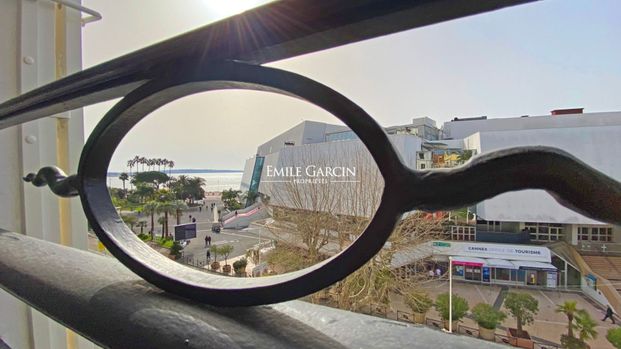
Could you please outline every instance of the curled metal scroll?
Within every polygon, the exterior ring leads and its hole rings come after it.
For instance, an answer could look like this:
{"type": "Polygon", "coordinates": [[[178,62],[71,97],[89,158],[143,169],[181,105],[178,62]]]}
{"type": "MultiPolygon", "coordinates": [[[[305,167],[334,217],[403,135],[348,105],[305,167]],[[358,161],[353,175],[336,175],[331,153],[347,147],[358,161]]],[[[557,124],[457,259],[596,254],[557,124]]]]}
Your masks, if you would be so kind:
{"type": "Polygon", "coordinates": [[[448,170],[416,171],[405,166],[383,130],[364,110],[334,90],[303,76],[277,69],[234,62],[222,62],[182,70],[150,81],[130,93],[109,111],[93,132],[83,150],[76,182],[85,212],[98,237],[113,255],[134,272],[162,289],[205,303],[227,306],[257,305],[294,299],[315,292],[349,275],[373,257],[384,245],[402,213],[415,209],[440,210],[473,204],[507,191],[535,188],[547,190],[562,204],[592,218],[617,224],[621,223],[621,184],[559,149],[544,147],[527,147],[502,150],[478,156],[464,166],[448,170]],[[248,89],[278,93],[302,99],[324,109],[340,119],[356,133],[369,151],[383,176],[385,185],[381,203],[366,230],[345,250],[329,259],[308,268],[286,274],[259,278],[233,278],[205,273],[174,262],[144,244],[122,221],[111,202],[106,183],[108,165],[117,146],[132,127],[154,110],[177,99],[194,93],[222,89],[248,89]]]}
{"type": "Polygon", "coordinates": [[[29,173],[22,179],[26,182],[30,182],[37,187],[48,185],[50,189],[55,195],[63,197],[73,197],[79,195],[77,180],[76,175],[68,176],[60,169],[54,166],[42,167],[37,173],[29,173]]]}

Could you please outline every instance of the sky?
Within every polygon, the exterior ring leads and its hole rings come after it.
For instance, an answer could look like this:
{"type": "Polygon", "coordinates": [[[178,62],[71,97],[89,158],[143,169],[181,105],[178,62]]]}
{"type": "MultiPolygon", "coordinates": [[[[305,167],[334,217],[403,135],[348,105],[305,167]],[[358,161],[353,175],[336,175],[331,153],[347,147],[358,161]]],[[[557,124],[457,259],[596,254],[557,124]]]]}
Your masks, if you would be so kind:
{"type": "MultiPolygon", "coordinates": [[[[621,46],[618,39],[621,35],[621,2],[614,0],[546,0],[412,30],[276,62],[268,65],[302,74],[338,91],[362,107],[383,126],[406,124],[413,118],[426,116],[436,120],[439,126],[455,117],[486,116],[493,118],[548,114],[552,109],[582,107],[586,112],[621,111],[621,46]]],[[[255,153],[258,145],[305,120],[340,123],[335,117],[316,107],[289,97],[250,91],[218,91],[189,96],[166,105],[150,115],[128,134],[116,152],[109,169],[113,171],[124,171],[126,162],[135,155],[166,158],[175,161],[177,168],[243,169],[244,161],[255,153]]],[[[83,64],[87,68],[212,22],[266,2],[257,0],[186,0],[179,2],[164,0],[134,0],[130,1],[84,0],[84,4],[100,12],[104,19],[87,25],[83,31],[83,64]]],[[[85,130],[87,135],[116,101],[110,101],[85,108],[85,130]]]]}

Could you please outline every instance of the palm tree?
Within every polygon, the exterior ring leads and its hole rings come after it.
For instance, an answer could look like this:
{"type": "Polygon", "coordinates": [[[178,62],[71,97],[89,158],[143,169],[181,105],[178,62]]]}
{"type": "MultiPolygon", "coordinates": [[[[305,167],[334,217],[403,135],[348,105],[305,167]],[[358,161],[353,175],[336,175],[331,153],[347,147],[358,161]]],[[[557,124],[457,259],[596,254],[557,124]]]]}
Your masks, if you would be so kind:
{"type": "Polygon", "coordinates": [[[168,164],[170,171],[169,169],[169,174],[170,174],[175,165],[174,160],[173,162],[172,160],[168,162],[168,164]]]}
{"type": "Polygon", "coordinates": [[[139,220],[138,225],[140,228],[140,234],[141,236],[144,232],[144,227],[148,226],[146,221],[140,221],[139,220]]]}
{"type": "Polygon", "coordinates": [[[192,203],[194,199],[198,199],[198,198],[202,199],[204,197],[205,193],[204,189],[202,188],[206,183],[205,179],[204,179],[200,177],[193,177],[189,179],[187,191],[191,196],[191,201],[192,203]]]}
{"type": "Polygon", "coordinates": [[[167,227],[167,220],[164,216],[158,218],[158,224],[161,224],[162,226],[162,241],[164,238],[164,232],[166,231],[167,227]]]}
{"type": "Polygon", "coordinates": [[[154,237],[154,215],[157,211],[158,203],[155,201],[150,201],[146,203],[145,203],[142,208],[143,212],[149,214],[151,218],[151,230],[150,230],[152,240],[154,237]]]}
{"type": "Polygon", "coordinates": [[[175,209],[170,201],[166,201],[164,202],[159,202],[157,205],[157,212],[161,214],[162,213],[164,214],[164,218],[166,223],[164,228],[165,228],[162,232],[162,238],[167,237],[168,237],[169,233],[168,224],[168,218],[169,214],[174,214],[176,213],[175,209]]]}
{"type": "Polygon", "coordinates": [[[131,175],[133,166],[134,166],[133,160],[131,159],[127,161],[127,166],[129,169],[129,173],[131,177],[131,175]]]}
{"type": "Polygon", "coordinates": [[[129,178],[128,174],[124,172],[119,175],[119,179],[122,181],[123,185],[123,191],[125,191],[126,190],[125,185],[125,180],[126,182],[129,178]]]}
{"type": "Polygon", "coordinates": [[[575,317],[575,323],[574,327],[578,332],[578,337],[581,341],[585,342],[588,340],[597,338],[598,333],[596,329],[597,324],[595,320],[591,318],[587,311],[581,309],[576,312],[575,317]]]}
{"type": "Polygon", "coordinates": [[[573,322],[575,314],[578,310],[576,301],[565,301],[563,304],[557,305],[556,312],[566,314],[568,321],[568,331],[567,335],[570,337],[573,337],[573,322]]]}
{"type": "Polygon", "coordinates": [[[175,212],[177,225],[181,224],[180,222],[181,214],[182,216],[182,211],[188,209],[188,207],[183,201],[179,200],[174,200],[171,204],[175,212]]]}
{"type": "Polygon", "coordinates": [[[138,161],[141,165],[142,163],[142,169],[144,172],[144,166],[146,165],[147,161],[148,160],[144,157],[140,157],[138,161]]]}

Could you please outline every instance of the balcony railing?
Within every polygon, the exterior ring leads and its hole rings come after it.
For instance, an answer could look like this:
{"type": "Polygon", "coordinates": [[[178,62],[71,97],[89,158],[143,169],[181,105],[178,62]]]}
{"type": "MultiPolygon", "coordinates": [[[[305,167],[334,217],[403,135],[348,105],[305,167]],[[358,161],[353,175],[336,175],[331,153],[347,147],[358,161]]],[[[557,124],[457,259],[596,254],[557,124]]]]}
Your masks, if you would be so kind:
{"type": "Polygon", "coordinates": [[[346,277],[373,257],[383,247],[401,214],[413,210],[439,211],[467,206],[507,191],[535,188],[549,191],[562,204],[596,220],[621,224],[621,185],[563,151],[545,147],[514,148],[480,155],[461,167],[444,171],[416,172],[404,165],[381,127],[359,106],[334,90],[308,78],[260,64],[526,2],[522,0],[332,1],[295,0],[274,2],[102,64],[31,91],[0,105],[0,129],[106,100],[126,96],[101,120],[83,150],[78,173],[68,176],[51,166],[25,177],[36,186],[48,185],[56,195],[67,197],[79,195],[87,217],[100,240],[119,261],[11,233],[0,233],[0,286],[17,297],[101,346],[130,348],[281,347],[311,348],[362,347],[450,347],[457,348],[496,347],[467,337],[451,337],[423,328],[412,329],[398,322],[365,321],[351,313],[296,302],[260,307],[248,307],[291,300],[314,292],[346,277]],[[331,112],[353,130],[371,153],[386,183],[379,209],[364,233],[344,251],[315,266],[293,273],[262,278],[230,278],[206,273],[180,265],[145,247],[121,220],[111,202],[106,185],[107,166],[115,148],[132,126],[158,107],[190,93],[225,88],[256,88],[296,96],[331,112]]]}
{"type": "Polygon", "coordinates": [[[621,255],[621,243],[606,242],[584,241],[578,241],[578,242],[575,248],[581,252],[584,252],[592,254],[605,255],[621,255]]]}

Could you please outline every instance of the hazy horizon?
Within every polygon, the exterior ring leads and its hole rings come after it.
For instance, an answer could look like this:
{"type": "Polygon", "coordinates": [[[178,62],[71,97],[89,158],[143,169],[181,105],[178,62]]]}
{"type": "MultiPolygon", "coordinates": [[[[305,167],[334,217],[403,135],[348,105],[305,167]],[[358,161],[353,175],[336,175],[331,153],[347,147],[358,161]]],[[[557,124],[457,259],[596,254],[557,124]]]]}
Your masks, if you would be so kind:
{"type": "MultiPolygon", "coordinates": [[[[621,2],[608,0],[599,2],[551,0],[527,4],[429,26],[276,62],[268,65],[301,74],[325,84],[343,94],[362,107],[383,126],[406,124],[416,117],[431,117],[440,125],[453,118],[485,115],[489,118],[547,114],[554,109],[584,107],[586,112],[619,111],[621,106],[617,91],[621,90],[621,47],[618,43],[621,32],[617,17],[621,10],[621,2]]],[[[255,154],[257,146],[306,119],[339,124],[338,119],[311,105],[288,97],[248,91],[219,91],[189,96],[159,109],[138,125],[120,146],[110,165],[110,171],[124,171],[127,160],[136,155],[167,158],[175,161],[177,168],[243,169],[245,160],[255,154]]],[[[83,32],[83,61],[86,68],[209,23],[233,13],[232,4],[248,6],[263,1],[228,1],[187,0],[183,6],[170,6],[170,2],[162,0],[138,0],[122,4],[101,0],[84,0],[85,5],[102,12],[103,20],[87,25],[83,32]]],[[[114,102],[110,101],[85,108],[85,128],[87,135],[114,102]]]]}

